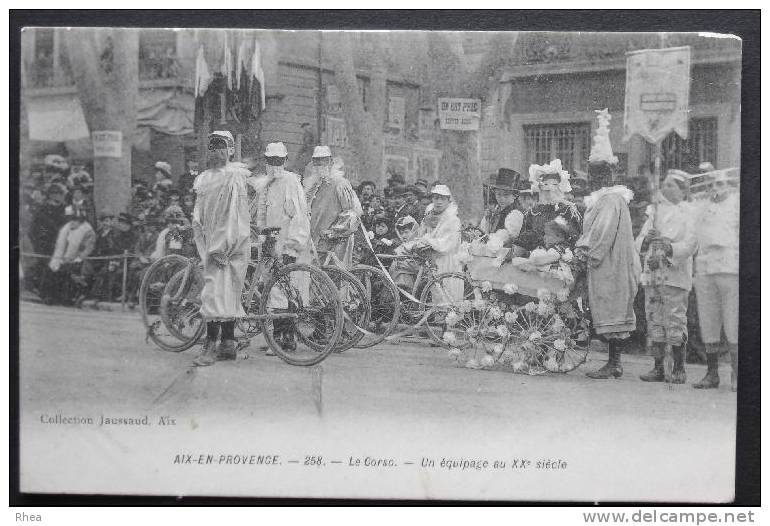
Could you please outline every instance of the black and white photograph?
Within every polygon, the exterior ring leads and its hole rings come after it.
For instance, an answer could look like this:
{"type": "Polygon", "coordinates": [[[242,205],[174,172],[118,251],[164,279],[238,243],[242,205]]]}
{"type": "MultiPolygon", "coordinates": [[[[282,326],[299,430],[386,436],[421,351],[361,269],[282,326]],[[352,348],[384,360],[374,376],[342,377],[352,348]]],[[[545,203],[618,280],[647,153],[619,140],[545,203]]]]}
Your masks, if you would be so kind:
{"type": "Polygon", "coordinates": [[[740,262],[756,256],[740,247],[742,178],[759,176],[741,171],[742,39],[735,34],[711,32],[360,30],[173,27],[110,26],[29,25],[20,34],[18,209],[18,396],[19,492],[32,494],[398,500],[730,503],[735,499],[738,394],[746,380],[744,358],[760,348],[741,347],[745,313],[739,311],[740,262]]]}

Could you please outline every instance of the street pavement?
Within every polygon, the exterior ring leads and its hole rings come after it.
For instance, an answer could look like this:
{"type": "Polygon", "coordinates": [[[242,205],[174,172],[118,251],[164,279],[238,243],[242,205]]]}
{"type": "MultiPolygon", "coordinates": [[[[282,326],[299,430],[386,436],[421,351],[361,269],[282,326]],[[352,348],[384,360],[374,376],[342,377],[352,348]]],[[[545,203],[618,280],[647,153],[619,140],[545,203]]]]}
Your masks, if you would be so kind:
{"type": "Polygon", "coordinates": [[[641,382],[637,376],[650,368],[650,357],[624,356],[625,375],[619,380],[594,381],[583,374],[601,364],[607,356],[593,351],[583,367],[566,375],[525,376],[505,371],[468,370],[457,366],[444,351],[417,339],[336,354],[313,368],[292,367],[260,351],[260,338],[253,341],[246,361],[218,363],[208,368],[190,367],[198,348],[182,353],[163,352],[146,340],[139,313],[102,312],[22,303],[20,310],[20,374],[22,490],[122,493],[348,497],[619,500],[726,501],[733,496],[736,396],[729,389],[729,368],[723,365],[720,389],[700,392],[689,385],[704,375],[704,366],[687,365],[688,385],[671,386],[641,382]],[[178,454],[209,452],[277,453],[283,462],[266,478],[267,469],[232,472],[227,467],[185,468],[173,464],[178,454]],[[505,459],[507,471],[441,469],[441,458],[505,459]],[[152,426],[97,426],[100,417],[149,417],[152,426]],[[94,418],[93,426],[46,423],[57,415],[94,418]],[[365,468],[354,464],[368,457],[394,460],[400,468],[365,468]],[[541,460],[563,460],[567,467],[556,471],[528,469],[541,460]],[[526,470],[512,469],[510,463],[517,458],[530,460],[526,470]],[[323,457],[323,467],[307,467],[308,457],[323,457]]]}

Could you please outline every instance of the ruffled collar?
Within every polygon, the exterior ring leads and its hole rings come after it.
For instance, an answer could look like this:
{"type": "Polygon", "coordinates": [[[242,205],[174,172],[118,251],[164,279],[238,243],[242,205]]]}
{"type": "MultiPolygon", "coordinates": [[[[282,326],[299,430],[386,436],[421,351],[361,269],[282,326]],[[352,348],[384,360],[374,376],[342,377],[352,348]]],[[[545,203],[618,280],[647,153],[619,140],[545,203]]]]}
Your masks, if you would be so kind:
{"type": "Polygon", "coordinates": [[[616,185],[611,187],[604,187],[591,193],[591,194],[584,199],[584,203],[588,209],[592,208],[602,197],[612,194],[621,195],[627,204],[633,199],[633,191],[628,188],[624,185],[616,185]]]}

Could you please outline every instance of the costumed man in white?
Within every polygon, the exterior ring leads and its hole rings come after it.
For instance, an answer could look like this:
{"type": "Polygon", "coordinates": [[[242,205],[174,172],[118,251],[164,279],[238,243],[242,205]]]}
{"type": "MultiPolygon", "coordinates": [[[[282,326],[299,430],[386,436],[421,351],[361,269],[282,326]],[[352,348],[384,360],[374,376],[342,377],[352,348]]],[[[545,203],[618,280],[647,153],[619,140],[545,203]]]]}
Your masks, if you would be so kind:
{"type": "MultiPolygon", "coordinates": [[[[451,191],[446,185],[440,184],[431,189],[432,204],[428,208],[414,239],[404,243],[396,249],[396,254],[404,254],[426,250],[432,251],[431,257],[437,268],[436,274],[452,272],[461,272],[462,264],[458,256],[461,240],[462,223],[458,215],[457,205],[453,202],[451,191]]],[[[411,288],[419,268],[416,262],[408,260],[395,260],[391,270],[395,284],[411,288]]],[[[447,283],[447,293],[452,296],[443,301],[453,301],[462,299],[463,280],[453,280],[447,283]]]]}
{"type": "Polygon", "coordinates": [[[740,200],[737,180],[731,180],[728,171],[719,171],[713,179],[712,195],[704,204],[696,205],[694,227],[698,245],[698,252],[695,259],[696,274],[695,283],[701,338],[705,345],[708,369],[704,378],[692,386],[701,389],[719,388],[718,360],[722,328],[726,336],[732,364],[731,389],[736,392],[738,371],[739,267],[740,200]]]}
{"type": "MultiPolygon", "coordinates": [[[[250,179],[254,191],[254,196],[250,206],[252,222],[259,231],[266,229],[279,229],[275,246],[275,254],[284,265],[309,262],[310,221],[306,198],[298,175],[283,168],[289,153],[282,142],[268,144],[265,151],[266,175],[250,179]]],[[[284,350],[296,350],[295,327],[292,319],[279,319],[272,322],[275,339],[284,350]]],[[[274,287],[268,306],[272,308],[287,308],[288,300],[281,292],[279,288],[274,287]]],[[[301,290],[306,290],[310,284],[299,285],[301,290]]],[[[268,349],[267,354],[272,354],[268,349]]]]}
{"type": "Polygon", "coordinates": [[[194,240],[203,265],[204,284],[201,294],[201,314],[207,324],[207,334],[202,353],[195,359],[194,364],[200,366],[212,365],[215,360],[236,359],[236,345],[234,331],[236,319],[244,316],[241,299],[250,250],[250,221],[247,188],[247,180],[250,174],[244,164],[229,162],[235,150],[233,136],[229,131],[215,131],[209,135],[208,158],[209,168],[196,178],[193,188],[197,196],[192,219],[194,240]],[[216,343],[221,328],[221,344],[217,350],[216,343]]]}
{"type": "Polygon", "coordinates": [[[316,146],[312,155],[312,167],[310,176],[305,179],[304,186],[308,207],[311,213],[310,226],[311,239],[320,256],[332,250],[348,269],[352,264],[353,244],[353,235],[358,228],[362,213],[361,203],[350,183],[344,176],[344,164],[341,159],[333,159],[329,146],[316,146]]]}
{"type": "Polygon", "coordinates": [[[664,360],[666,345],[671,345],[674,362],[670,382],[678,384],[685,383],[685,349],[688,335],[687,328],[687,310],[690,291],[692,287],[693,255],[698,247],[693,228],[692,214],[688,204],[684,199],[687,189],[687,179],[678,172],[670,172],[661,186],[657,209],[650,204],[648,208],[648,217],[636,239],[636,249],[644,258],[644,269],[641,280],[645,290],[645,310],[648,336],[653,348],[654,365],[652,370],[640,376],[641,381],[660,382],[665,381],[664,360]]]}

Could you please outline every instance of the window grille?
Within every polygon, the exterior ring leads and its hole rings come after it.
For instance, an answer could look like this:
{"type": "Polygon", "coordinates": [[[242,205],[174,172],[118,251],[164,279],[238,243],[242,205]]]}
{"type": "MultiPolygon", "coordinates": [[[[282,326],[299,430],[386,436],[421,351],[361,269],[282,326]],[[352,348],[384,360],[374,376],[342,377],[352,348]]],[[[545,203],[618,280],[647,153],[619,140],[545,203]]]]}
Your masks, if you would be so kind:
{"type": "Polygon", "coordinates": [[[587,161],[590,153],[591,137],[591,128],[589,123],[567,123],[564,124],[530,125],[524,127],[526,147],[526,163],[525,170],[532,164],[547,164],[557,158],[561,160],[563,168],[572,173],[576,170],[587,171],[587,161]]]}
{"type": "MultiPolygon", "coordinates": [[[[689,124],[688,140],[684,140],[673,132],[662,141],[662,149],[661,170],[664,174],[669,169],[679,169],[694,172],[701,162],[710,162],[715,165],[717,161],[717,119],[713,117],[690,119],[689,124]]],[[[646,159],[650,172],[654,171],[654,145],[646,142],[646,159]]]]}

